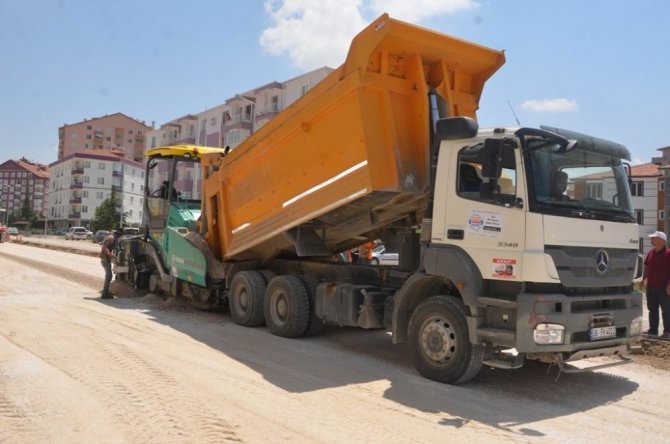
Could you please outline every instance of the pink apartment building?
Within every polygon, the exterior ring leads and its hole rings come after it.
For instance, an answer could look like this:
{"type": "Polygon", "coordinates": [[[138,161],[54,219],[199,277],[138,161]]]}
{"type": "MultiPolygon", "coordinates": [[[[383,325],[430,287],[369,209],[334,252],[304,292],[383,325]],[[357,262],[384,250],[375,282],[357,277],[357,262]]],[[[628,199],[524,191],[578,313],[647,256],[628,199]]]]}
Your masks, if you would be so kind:
{"type": "Polygon", "coordinates": [[[74,153],[89,150],[108,150],[123,153],[124,158],[142,163],[145,144],[145,135],[153,129],[144,123],[119,112],[112,114],[85,120],[74,124],[66,124],[59,128],[58,159],[62,159],[74,153]]]}

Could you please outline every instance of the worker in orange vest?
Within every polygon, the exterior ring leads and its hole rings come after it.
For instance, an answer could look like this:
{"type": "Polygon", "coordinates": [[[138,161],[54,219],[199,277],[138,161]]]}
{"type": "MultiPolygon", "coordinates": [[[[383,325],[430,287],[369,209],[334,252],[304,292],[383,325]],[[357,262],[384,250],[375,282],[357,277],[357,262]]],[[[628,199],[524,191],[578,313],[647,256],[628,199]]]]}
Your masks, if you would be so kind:
{"type": "Polygon", "coordinates": [[[375,242],[371,241],[362,245],[358,247],[359,252],[358,263],[361,264],[368,265],[371,263],[372,255],[373,250],[375,246],[375,242]]]}

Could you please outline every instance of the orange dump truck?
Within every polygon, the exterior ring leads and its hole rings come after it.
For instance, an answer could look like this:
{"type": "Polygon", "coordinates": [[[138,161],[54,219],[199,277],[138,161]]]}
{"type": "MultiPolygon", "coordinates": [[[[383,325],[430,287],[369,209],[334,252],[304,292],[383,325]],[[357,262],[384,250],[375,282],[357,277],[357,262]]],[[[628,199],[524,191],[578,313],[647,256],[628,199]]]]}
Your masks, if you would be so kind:
{"type": "Polygon", "coordinates": [[[226,304],[235,323],[251,328],[265,324],[273,334],[285,337],[314,336],[327,325],[389,329],[394,343],[405,343],[420,374],[447,383],[465,382],[476,375],[483,364],[503,368],[519,368],[527,358],[553,363],[569,372],[568,361],[595,356],[620,355],[641,329],[641,299],[630,284],[640,273],[630,192],[623,161],[631,158],[624,146],[560,129],[505,128],[479,129],[475,115],[485,82],[504,62],[504,53],[382,16],[356,36],[342,66],[233,150],[185,145],[153,148],[147,152],[145,208],[146,235],[124,238],[116,268],[116,275],[140,287],[185,298],[204,308],[226,304]],[[376,240],[399,255],[398,266],[376,266],[343,262],[341,253],[376,240]],[[576,175],[591,177],[598,174],[615,196],[579,196],[576,175]],[[553,177],[560,173],[569,178],[568,189],[551,186],[553,177]]]}
{"type": "Polygon", "coordinates": [[[224,158],[216,153],[202,156],[205,174],[203,207],[208,215],[207,242],[222,259],[251,258],[266,260],[279,252],[302,255],[331,255],[363,243],[365,239],[381,237],[379,231],[395,226],[394,231],[419,225],[423,217],[430,184],[431,111],[429,92],[443,98],[441,113],[446,116],[466,116],[474,118],[485,81],[505,62],[503,53],[391,19],[385,14],[356,36],[344,64],[322,81],[303,98],[281,113],[224,158]]]}

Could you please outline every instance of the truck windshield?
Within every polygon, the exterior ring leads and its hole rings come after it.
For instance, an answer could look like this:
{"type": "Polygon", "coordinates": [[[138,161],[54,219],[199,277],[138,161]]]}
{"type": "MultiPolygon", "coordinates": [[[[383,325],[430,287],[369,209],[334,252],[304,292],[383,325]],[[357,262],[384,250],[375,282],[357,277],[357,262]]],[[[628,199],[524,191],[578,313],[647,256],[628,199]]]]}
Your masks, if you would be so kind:
{"type": "Polygon", "coordinates": [[[621,159],[603,147],[584,147],[561,138],[545,137],[539,134],[522,137],[526,168],[528,172],[529,208],[531,212],[609,221],[634,222],[631,197],[627,174],[621,159]]]}

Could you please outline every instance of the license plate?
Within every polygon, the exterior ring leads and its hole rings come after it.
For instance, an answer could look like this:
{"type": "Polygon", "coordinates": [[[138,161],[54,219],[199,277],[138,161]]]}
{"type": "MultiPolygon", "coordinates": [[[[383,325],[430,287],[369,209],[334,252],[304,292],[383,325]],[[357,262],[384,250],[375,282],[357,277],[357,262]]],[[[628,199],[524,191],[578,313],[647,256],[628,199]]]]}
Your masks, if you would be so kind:
{"type": "Polygon", "coordinates": [[[593,328],[589,330],[589,337],[591,341],[612,338],[616,337],[616,326],[608,326],[606,327],[593,328]]]}

